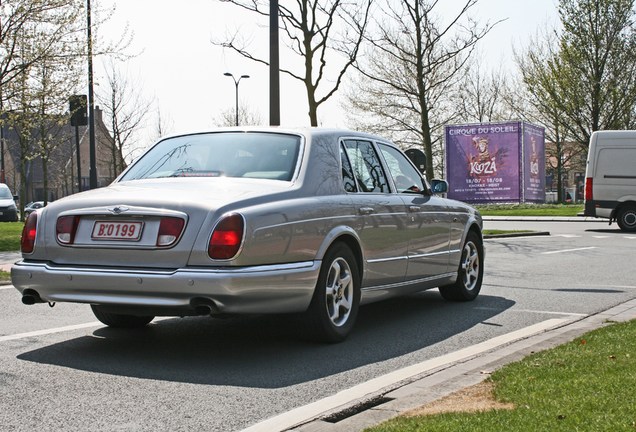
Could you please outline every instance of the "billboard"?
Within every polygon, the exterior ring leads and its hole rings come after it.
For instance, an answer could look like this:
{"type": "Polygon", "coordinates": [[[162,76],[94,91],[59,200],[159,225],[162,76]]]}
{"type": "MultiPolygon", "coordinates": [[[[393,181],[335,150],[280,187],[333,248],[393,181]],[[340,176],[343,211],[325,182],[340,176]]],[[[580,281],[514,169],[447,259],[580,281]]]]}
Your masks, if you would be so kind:
{"type": "Polygon", "coordinates": [[[545,147],[544,128],[527,123],[523,123],[523,134],[522,145],[524,158],[523,161],[523,200],[527,202],[545,202],[545,187],[546,183],[545,166],[545,147]]]}
{"type": "Polygon", "coordinates": [[[474,203],[520,202],[524,201],[541,202],[545,201],[545,165],[543,128],[523,122],[507,122],[501,123],[454,125],[445,127],[446,158],[446,178],[449,184],[448,196],[454,199],[474,203]]]}

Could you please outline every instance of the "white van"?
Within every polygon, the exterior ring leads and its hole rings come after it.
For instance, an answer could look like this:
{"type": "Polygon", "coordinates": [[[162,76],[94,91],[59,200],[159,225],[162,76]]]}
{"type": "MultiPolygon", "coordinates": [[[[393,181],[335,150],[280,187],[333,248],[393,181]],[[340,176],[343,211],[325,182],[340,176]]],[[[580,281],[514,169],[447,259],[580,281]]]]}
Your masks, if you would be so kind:
{"type": "Polygon", "coordinates": [[[586,171],[585,196],[585,216],[608,218],[610,224],[615,220],[623,231],[636,232],[636,131],[598,131],[591,134],[586,171]]]}

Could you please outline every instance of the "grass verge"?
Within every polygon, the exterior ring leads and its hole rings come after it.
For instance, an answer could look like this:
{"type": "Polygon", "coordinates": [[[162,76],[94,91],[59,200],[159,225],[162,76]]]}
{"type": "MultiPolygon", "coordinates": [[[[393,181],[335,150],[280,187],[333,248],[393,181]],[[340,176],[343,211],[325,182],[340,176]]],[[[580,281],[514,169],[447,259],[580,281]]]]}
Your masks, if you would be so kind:
{"type": "Polygon", "coordinates": [[[543,431],[636,431],[636,411],[634,407],[634,389],[636,385],[636,321],[625,323],[613,324],[589,333],[569,343],[550,350],[534,354],[518,362],[506,366],[493,374],[490,379],[494,385],[494,397],[499,402],[513,405],[514,409],[498,409],[473,413],[446,413],[428,416],[400,417],[367,430],[367,432],[464,431],[495,431],[504,430],[508,432],[543,431]]]}
{"type": "MultiPolygon", "coordinates": [[[[22,222],[2,222],[0,225],[0,252],[12,252],[20,250],[20,241],[22,230],[24,223],[22,222]]],[[[11,280],[9,272],[0,270],[0,282],[6,282],[11,280]]]]}
{"type": "Polygon", "coordinates": [[[24,223],[22,222],[2,222],[0,225],[0,251],[18,251],[20,248],[20,241],[22,230],[24,223]]]}
{"type": "Polygon", "coordinates": [[[474,207],[479,209],[481,214],[487,216],[556,216],[573,217],[583,212],[583,205],[576,204],[574,205],[550,204],[491,204],[489,205],[478,205],[474,207]]]}

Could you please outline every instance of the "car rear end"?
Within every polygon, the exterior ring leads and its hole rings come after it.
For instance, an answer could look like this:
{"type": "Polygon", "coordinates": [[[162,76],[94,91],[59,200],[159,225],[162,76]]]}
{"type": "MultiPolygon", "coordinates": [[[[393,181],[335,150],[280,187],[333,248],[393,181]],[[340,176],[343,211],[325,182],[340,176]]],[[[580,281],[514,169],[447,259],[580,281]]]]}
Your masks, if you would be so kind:
{"type": "MultiPolygon", "coordinates": [[[[244,218],[245,209],[216,193],[216,204],[211,195],[202,200],[207,204],[196,204],[195,196],[202,197],[201,190],[187,192],[184,181],[179,179],[181,200],[159,199],[159,195],[175,195],[175,189],[149,189],[145,204],[134,206],[126,199],[119,204],[78,206],[76,200],[61,200],[31,214],[26,222],[22,239],[23,260],[12,267],[13,284],[22,294],[25,305],[43,302],[73,302],[114,306],[119,311],[157,315],[189,315],[203,313],[250,313],[263,311],[286,312],[297,310],[309,301],[312,285],[305,282],[317,276],[318,264],[311,261],[291,263],[252,262],[238,254],[245,246],[245,231],[254,229],[244,218]],[[280,293],[262,287],[279,287],[280,293]]],[[[267,191],[259,189],[258,182],[250,181],[249,185],[252,195],[267,196],[267,191]]],[[[186,179],[185,184],[196,190],[196,179],[186,179]]],[[[124,193],[120,190],[110,194],[121,198],[124,193]]],[[[211,180],[209,187],[219,182],[211,180]]],[[[235,189],[231,195],[241,195],[235,189]]]]}

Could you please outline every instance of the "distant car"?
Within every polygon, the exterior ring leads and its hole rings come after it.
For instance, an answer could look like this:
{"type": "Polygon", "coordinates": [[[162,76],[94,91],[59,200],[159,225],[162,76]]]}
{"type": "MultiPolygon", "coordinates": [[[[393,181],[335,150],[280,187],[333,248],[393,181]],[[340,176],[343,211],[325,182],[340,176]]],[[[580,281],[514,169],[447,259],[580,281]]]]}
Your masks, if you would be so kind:
{"type": "Polygon", "coordinates": [[[34,202],[31,202],[26,205],[24,209],[25,218],[26,216],[27,218],[29,214],[38,209],[45,207],[45,205],[43,201],[38,201],[34,202]]]}
{"type": "Polygon", "coordinates": [[[0,183],[0,221],[9,222],[16,222],[18,219],[18,211],[15,202],[15,198],[12,194],[10,189],[5,183],[0,183]]]}
{"type": "Polygon", "coordinates": [[[243,130],[233,129],[170,137],[156,143],[109,186],[60,199],[28,217],[23,233],[21,246],[23,259],[12,267],[12,281],[25,303],[70,302],[90,304],[97,319],[109,326],[127,328],[145,326],[156,316],[274,313],[303,313],[308,332],[322,341],[338,342],[351,332],[361,303],[438,287],[443,298],[463,302],[476,298],[481,288],[484,265],[481,216],[473,207],[435,195],[447,191],[446,181],[427,182],[399,148],[381,137],[345,130],[264,128],[243,130]]]}

